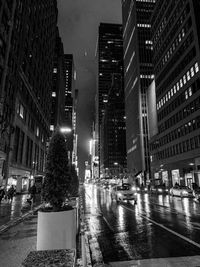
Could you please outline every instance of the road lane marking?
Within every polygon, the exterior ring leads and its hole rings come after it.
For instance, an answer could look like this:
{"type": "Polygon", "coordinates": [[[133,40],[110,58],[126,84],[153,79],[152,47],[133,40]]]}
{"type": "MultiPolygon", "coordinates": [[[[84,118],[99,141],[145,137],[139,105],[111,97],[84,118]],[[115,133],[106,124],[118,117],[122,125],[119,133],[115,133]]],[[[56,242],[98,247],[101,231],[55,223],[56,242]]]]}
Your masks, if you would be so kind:
{"type": "MultiPolygon", "coordinates": [[[[144,215],[143,216],[140,212],[140,216],[148,220],[158,226],[177,236],[182,239],[190,243],[199,248],[200,248],[200,244],[180,234],[170,229],[159,223],[158,223],[155,221],[144,215]]],[[[133,212],[135,211],[123,205],[120,205],[123,207],[128,210],[132,212],[133,212]]]]}

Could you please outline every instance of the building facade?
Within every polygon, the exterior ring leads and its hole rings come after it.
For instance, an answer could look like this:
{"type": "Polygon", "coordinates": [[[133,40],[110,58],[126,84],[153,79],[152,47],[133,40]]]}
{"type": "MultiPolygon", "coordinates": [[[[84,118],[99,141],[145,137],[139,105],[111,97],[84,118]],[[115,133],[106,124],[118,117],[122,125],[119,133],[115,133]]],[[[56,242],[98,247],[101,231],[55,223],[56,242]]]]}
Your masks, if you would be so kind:
{"type": "Polygon", "coordinates": [[[162,1],[158,0],[152,18],[152,26],[154,53],[153,59],[154,65],[156,93],[156,103],[158,123],[158,133],[151,138],[152,178],[155,184],[164,183],[170,187],[176,183],[186,185],[192,187],[194,183],[200,186],[200,118],[199,114],[200,102],[200,74],[199,70],[200,58],[200,23],[199,19],[200,5],[199,1],[193,0],[162,1]]]}
{"type": "Polygon", "coordinates": [[[123,76],[120,74],[113,75],[113,79],[111,87],[108,93],[108,101],[105,109],[105,113],[103,117],[102,126],[102,132],[103,154],[103,163],[105,171],[106,176],[117,175],[121,173],[125,172],[126,168],[127,161],[126,156],[126,135],[125,114],[124,97],[123,76]]]}
{"type": "Polygon", "coordinates": [[[73,148],[73,143],[74,137],[76,141],[77,136],[75,136],[74,127],[73,123],[75,118],[74,115],[75,115],[73,106],[76,102],[77,104],[77,90],[75,93],[75,87],[76,73],[73,56],[72,54],[65,54],[64,57],[64,63],[65,81],[64,102],[64,117],[62,123],[62,127],[66,127],[70,130],[69,131],[66,137],[67,137],[67,143],[69,154],[69,159],[72,164],[73,158],[72,160],[73,148]]]}
{"type": "Polygon", "coordinates": [[[11,1],[1,1],[0,12],[0,25],[1,31],[0,42],[5,52],[7,59],[1,62],[1,114],[3,118],[1,122],[1,143],[5,145],[5,155],[2,168],[3,178],[0,183],[6,186],[11,183],[16,185],[17,191],[27,190],[32,176],[36,174],[44,174],[44,168],[46,149],[46,143],[49,136],[49,132],[51,108],[51,100],[52,78],[53,63],[57,18],[57,3],[53,0],[48,1],[42,0],[38,2],[29,0],[21,1],[17,0],[11,1]]]}
{"type": "Polygon", "coordinates": [[[51,108],[51,117],[50,128],[51,134],[57,128],[55,127],[60,127],[62,122],[63,122],[65,114],[64,110],[65,88],[65,80],[64,59],[64,50],[62,41],[60,37],[58,27],[56,30],[56,39],[54,52],[53,71],[52,69],[53,75],[52,93],[51,108]]]}
{"type": "Polygon", "coordinates": [[[123,28],[124,64],[124,80],[125,102],[126,128],[127,158],[127,167],[130,174],[135,175],[136,182],[146,184],[146,181],[149,181],[150,169],[150,162],[149,151],[148,134],[147,111],[147,97],[146,95],[148,87],[152,81],[153,77],[152,52],[151,29],[150,18],[155,4],[155,0],[122,0],[122,7],[123,28]]]}
{"type": "Polygon", "coordinates": [[[103,144],[103,137],[101,134],[103,128],[102,121],[103,117],[105,114],[105,109],[108,102],[108,93],[112,86],[113,76],[118,74],[122,76],[119,77],[123,77],[123,50],[122,29],[122,25],[119,24],[101,23],[99,27],[98,44],[98,85],[97,100],[98,128],[98,132],[97,136],[98,136],[99,155],[100,169],[102,174],[104,168],[103,157],[105,148],[103,144]]]}

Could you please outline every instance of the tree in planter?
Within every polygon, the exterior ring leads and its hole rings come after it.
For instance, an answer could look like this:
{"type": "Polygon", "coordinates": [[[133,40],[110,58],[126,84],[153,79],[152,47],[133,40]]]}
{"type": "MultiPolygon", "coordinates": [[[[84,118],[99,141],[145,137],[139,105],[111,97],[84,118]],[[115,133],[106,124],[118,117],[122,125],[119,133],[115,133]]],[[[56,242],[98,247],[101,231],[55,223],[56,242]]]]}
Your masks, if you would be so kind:
{"type": "Polygon", "coordinates": [[[69,193],[71,181],[71,177],[69,174],[68,157],[68,153],[64,136],[60,131],[56,131],[53,135],[50,141],[47,157],[46,168],[46,173],[42,193],[43,200],[49,203],[53,207],[53,211],[57,211],[62,210],[65,200],[69,193]]]}

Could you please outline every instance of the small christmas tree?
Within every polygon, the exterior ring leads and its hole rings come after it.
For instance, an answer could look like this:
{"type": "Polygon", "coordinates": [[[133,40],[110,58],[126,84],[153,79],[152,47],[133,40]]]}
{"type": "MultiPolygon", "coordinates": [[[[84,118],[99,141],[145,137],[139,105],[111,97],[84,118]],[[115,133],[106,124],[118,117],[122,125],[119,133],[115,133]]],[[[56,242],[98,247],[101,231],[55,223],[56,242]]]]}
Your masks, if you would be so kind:
{"type": "Polygon", "coordinates": [[[65,200],[69,193],[71,181],[71,177],[69,174],[68,157],[68,153],[64,136],[60,131],[56,131],[53,135],[50,141],[48,152],[47,156],[46,171],[45,179],[43,187],[42,194],[44,201],[48,202],[53,207],[53,211],[57,211],[61,210],[64,204],[65,200]]]}

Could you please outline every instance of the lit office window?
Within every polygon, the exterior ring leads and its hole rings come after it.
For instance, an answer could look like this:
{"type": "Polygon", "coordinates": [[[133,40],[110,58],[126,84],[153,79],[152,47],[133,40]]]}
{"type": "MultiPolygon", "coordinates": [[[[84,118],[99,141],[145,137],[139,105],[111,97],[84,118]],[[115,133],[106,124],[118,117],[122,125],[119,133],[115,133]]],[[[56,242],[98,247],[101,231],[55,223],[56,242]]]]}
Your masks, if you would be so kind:
{"type": "Polygon", "coordinates": [[[184,75],[183,78],[183,83],[186,84],[186,75],[184,75]]]}
{"type": "Polygon", "coordinates": [[[197,73],[199,70],[199,66],[197,61],[195,64],[195,72],[197,73]]]}
{"type": "Polygon", "coordinates": [[[24,118],[24,108],[22,104],[20,104],[20,107],[19,114],[21,118],[24,118]]]}
{"type": "Polygon", "coordinates": [[[191,77],[190,78],[190,73],[191,72],[187,71],[187,81],[189,81],[191,77]]]}
{"type": "Polygon", "coordinates": [[[39,134],[39,127],[37,127],[36,130],[36,135],[38,138],[39,134]]]}
{"type": "Polygon", "coordinates": [[[189,87],[188,92],[189,96],[192,96],[192,89],[193,88],[189,87]]]}
{"type": "Polygon", "coordinates": [[[191,76],[192,78],[194,75],[194,67],[192,66],[190,70],[191,76]]]}

